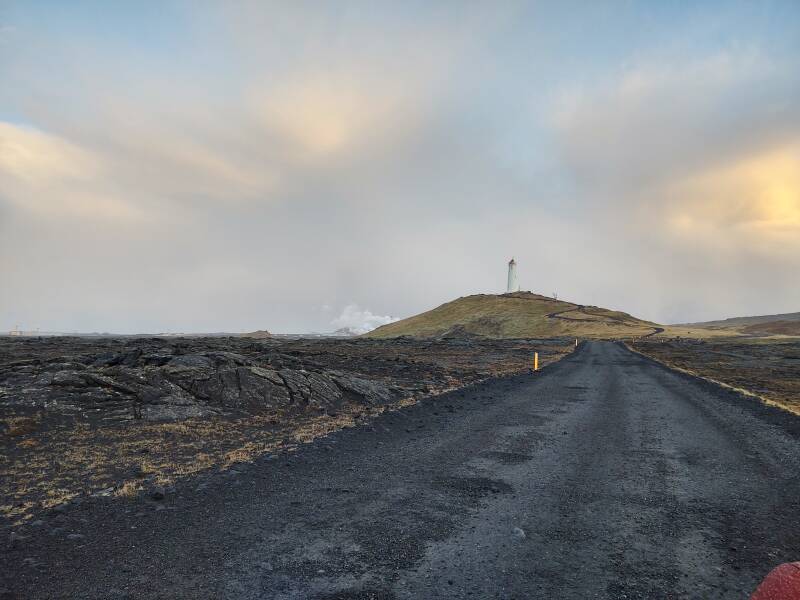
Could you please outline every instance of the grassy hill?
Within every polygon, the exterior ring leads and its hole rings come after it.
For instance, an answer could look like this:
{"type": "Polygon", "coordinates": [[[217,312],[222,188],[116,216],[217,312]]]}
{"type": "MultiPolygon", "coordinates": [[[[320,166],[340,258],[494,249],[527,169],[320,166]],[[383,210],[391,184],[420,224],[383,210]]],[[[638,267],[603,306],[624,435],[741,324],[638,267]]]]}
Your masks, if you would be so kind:
{"type": "Polygon", "coordinates": [[[662,330],[657,324],[638,319],[626,313],[593,306],[586,306],[558,300],[528,292],[518,292],[510,294],[492,295],[482,294],[462,297],[431,310],[378,328],[363,337],[386,338],[405,336],[424,338],[471,335],[495,338],[538,338],[563,336],[585,338],[616,338],[647,335],[662,330]]]}

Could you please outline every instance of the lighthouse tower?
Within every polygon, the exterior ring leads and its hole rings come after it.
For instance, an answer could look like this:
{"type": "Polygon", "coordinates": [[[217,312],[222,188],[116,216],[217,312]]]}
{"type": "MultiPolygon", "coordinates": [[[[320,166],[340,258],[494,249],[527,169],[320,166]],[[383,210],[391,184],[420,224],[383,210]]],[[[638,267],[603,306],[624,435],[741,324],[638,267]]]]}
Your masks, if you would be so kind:
{"type": "Polygon", "coordinates": [[[516,266],[516,262],[513,257],[509,262],[508,265],[507,293],[518,292],[519,290],[519,286],[517,278],[516,266]]]}

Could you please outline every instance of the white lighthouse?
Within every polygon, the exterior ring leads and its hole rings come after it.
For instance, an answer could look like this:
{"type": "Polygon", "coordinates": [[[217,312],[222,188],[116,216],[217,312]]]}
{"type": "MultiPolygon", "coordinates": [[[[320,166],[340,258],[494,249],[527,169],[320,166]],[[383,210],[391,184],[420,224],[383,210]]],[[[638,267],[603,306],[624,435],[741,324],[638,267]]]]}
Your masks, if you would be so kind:
{"type": "Polygon", "coordinates": [[[516,262],[513,257],[509,262],[508,265],[507,293],[518,292],[519,290],[519,286],[517,278],[516,266],[516,262]]]}

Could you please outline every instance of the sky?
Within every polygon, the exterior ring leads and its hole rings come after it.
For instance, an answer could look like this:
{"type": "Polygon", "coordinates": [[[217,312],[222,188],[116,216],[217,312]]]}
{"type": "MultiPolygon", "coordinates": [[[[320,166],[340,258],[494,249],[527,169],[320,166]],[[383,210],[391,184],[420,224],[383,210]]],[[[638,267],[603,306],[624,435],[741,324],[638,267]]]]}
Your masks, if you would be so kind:
{"type": "Polygon", "coordinates": [[[0,329],[115,332],[330,331],[344,326],[364,330],[468,294],[504,292],[507,260],[515,256],[522,289],[620,310],[664,324],[800,310],[800,2],[374,2],[59,2],[0,0],[0,329]]]}

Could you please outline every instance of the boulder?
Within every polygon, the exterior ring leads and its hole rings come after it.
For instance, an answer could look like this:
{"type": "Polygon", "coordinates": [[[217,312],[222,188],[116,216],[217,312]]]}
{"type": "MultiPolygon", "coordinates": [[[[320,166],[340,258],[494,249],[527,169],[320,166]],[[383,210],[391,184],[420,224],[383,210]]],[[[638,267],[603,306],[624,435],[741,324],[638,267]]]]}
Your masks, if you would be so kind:
{"type": "Polygon", "coordinates": [[[167,364],[167,367],[174,369],[211,369],[214,365],[213,361],[207,356],[199,354],[188,354],[186,355],[182,355],[171,358],[167,364]]]}
{"type": "Polygon", "coordinates": [[[381,404],[389,402],[395,398],[395,394],[389,386],[381,382],[364,379],[339,372],[335,372],[332,377],[336,383],[342,390],[346,399],[358,402],[366,402],[370,404],[381,404]]]}
{"type": "Polygon", "coordinates": [[[256,367],[240,367],[235,369],[223,370],[207,376],[194,379],[189,388],[191,393],[213,405],[230,409],[241,409],[258,412],[263,410],[290,405],[289,393],[276,373],[268,370],[256,367]]]}
{"type": "Polygon", "coordinates": [[[282,369],[278,372],[288,389],[293,403],[297,404],[301,404],[306,402],[310,395],[310,391],[307,378],[300,370],[282,369]]]}
{"type": "Polygon", "coordinates": [[[119,364],[126,367],[133,367],[137,366],[140,358],[143,354],[143,351],[139,348],[135,348],[128,351],[123,354],[119,364]]]}
{"type": "Polygon", "coordinates": [[[146,366],[163,366],[169,363],[174,357],[173,355],[169,354],[148,354],[143,357],[141,362],[146,366]]]}
{"type": "Polygon", "coordinates": [[[231,369],[240,366],[249,366],[254,365],[252,361],[243,355],[232,352],[219,351],[221,352],[211,352],[206,355],[213,363],[215,368],[220,369],[231,369]]]}
{"type": "Polygon", "coordinates": [[[307,400],[308,404],[315,408],[329,408],[339,406],[343,397],[341,389],[336,385],[335,381],[326,375],[315,373],[308,373],[306,377],[308,382],[309,396],[307,400]]]}
{"type": "Polygon", "coordinates": [[[80,388],[88,386],[87,382],[81,374],[70,370],[60,371],[53,374],[48,385],[54,386],[80,388]]]}
{"type": "Polygon", "coordinates": [[[105,353],[96,357],[90,366],[94,368],[100,368],[112,366],[115,366],[121,363],[124,357],[124,354],[114,353],[105,353]]]}

